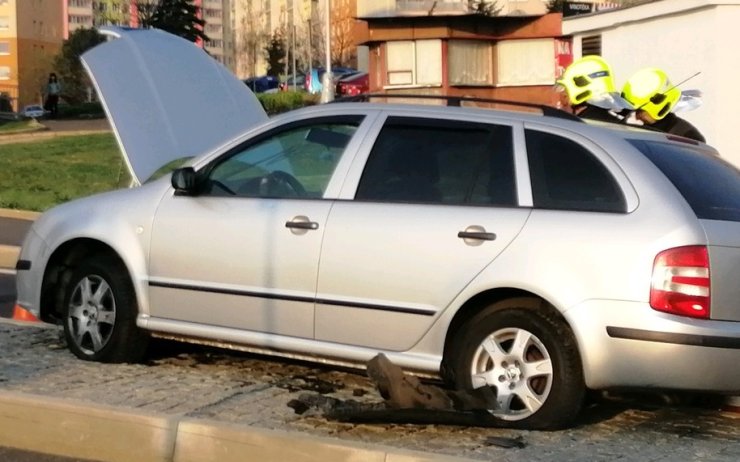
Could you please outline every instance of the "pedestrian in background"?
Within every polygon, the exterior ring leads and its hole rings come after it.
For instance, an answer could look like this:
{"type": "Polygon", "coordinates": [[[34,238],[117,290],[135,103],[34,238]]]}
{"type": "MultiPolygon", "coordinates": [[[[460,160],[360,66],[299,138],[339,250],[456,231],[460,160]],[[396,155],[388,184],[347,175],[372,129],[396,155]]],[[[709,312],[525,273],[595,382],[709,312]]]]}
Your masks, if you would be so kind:
{"type": "Polygon", "coordinates": [[[44,109],[50,112],[50,118],[56,118],[58,111],[58,104],[61,91],[61,86],[55,73],[50,73],[46,89],[46,97],[44,105],[44,109]]]}

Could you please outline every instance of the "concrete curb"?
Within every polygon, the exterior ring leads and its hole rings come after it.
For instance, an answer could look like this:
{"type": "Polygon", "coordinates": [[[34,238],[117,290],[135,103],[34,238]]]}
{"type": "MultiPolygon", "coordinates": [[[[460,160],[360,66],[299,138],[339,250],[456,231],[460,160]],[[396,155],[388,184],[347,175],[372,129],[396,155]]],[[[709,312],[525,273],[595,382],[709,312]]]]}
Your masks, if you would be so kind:
{"type": "Polygon", "coordinates": [[[14,246],[0,245],[0,268],[7,269],[14,269],[20,252],[20,247],[14,246]]]}
{"type": "Polygon", "coordinates": [[[283,431],[262,429],[243,425],[228,425],[202,419],[193,419],[178,415],[168,415],[139,411],[135,412],[113,407],[12,392],[0,392],[0,445],[9,447],[55,455],[115,462],[119,461],[226,462],[250,460],[267,462],[274,461],[308,462],[323,461],[402,462],[471,461],[466,459],[398,449],[283,431]]]}
{"type": "Polygon", "coordinates": [[[10,209],[0,208],[0,217],[7,218],[19,219],[31,221],[35,220],[42,213],[37,212],[22,210],[10,209]]]}
{"type": "MultiPolygon", "coordinates": [[[[14,269],[20,252],[20,247],[0,244],[0,269],[14,269]]],[[[42,213],[23,210],[8,209],[0,208],[0,217],[6,218],[33,221],[42,213]]]]}

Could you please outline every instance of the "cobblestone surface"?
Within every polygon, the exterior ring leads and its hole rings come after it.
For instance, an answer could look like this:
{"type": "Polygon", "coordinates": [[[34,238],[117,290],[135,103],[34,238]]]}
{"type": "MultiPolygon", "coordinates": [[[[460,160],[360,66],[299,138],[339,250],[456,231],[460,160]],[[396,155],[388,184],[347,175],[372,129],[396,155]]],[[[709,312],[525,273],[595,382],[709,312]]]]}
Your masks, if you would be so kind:
{"type": "Polygon", "coordinates": [[[96,403],[275,429],[286,430],[485,460],[506,461],[621,461],[702,461],[737,462],[740,458],[740,415],[718,412],[719,401],[709,397],[695,397],[691,404],[669,405],[650,395],[595,400],[583,413],[575,427],[564,431],[544,432],[424,425],[351,425],[327,421],[316,411],[297,416],[287,403],[305,392],[321,392],[336,398],[373,402],[381,400],[370,381],[360,373],[323,369],[313,365],[199,347],[156,342],[154,351],[146,364],[128,365],[109,365],[80,361],[67,351],[57,329],[22,326],[0,321],[0,389],[96,403]],[[485,442],[491,436],[521,438],[527,445],[521,449],[504,449],[485,442]]]}

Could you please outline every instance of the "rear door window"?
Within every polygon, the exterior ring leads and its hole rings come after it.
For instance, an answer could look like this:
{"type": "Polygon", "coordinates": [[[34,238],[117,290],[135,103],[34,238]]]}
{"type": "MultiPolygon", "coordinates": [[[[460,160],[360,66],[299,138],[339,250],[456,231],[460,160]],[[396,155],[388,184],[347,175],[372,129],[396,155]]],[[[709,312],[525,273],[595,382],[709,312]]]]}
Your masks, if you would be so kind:
{"type": "Polygon", "coordinates": [[[513,154],[512,127],[507,126],[432,119],[389,117],[374,144],[357,190],[356,199],[368,201],[509,206],[516,206],[513,154]]]}
{"type": "Polygon", "coordinates": [[[740,170],[722,158],[688,146],[681,146],[657,141],[631,140],[632,144],[645,154],[675,186],[686,200],[698,218],[703,219],[740,222],[740,170]]]}
{"type": "Polygon", "coordinates": [[[591,152],[581,145],[569,139],[553,134],[532,130],[526,130],[526,145],[531,178],[534,206],[538,208],[564,210],[590,211],[620,213],[626,212],[626,200],[615,179],[608,170],[591,152]]]}

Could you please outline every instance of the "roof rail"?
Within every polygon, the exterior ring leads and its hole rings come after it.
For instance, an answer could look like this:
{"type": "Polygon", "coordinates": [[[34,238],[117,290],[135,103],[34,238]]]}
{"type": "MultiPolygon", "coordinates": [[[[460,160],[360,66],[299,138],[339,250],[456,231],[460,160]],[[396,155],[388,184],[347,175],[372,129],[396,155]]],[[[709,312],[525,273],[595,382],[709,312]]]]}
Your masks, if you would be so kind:
{"type": "Polygon", "coordinates": [[[333,101],[337,103],[342,102],[369,102],[371,98],[423,99],[445,100],[448,106],[460,107],[462,102],[478,102],[500,104],[537,109],[541,111],[543,115],[576,121],[583,122],[583,119],[569,112],[548,105],[517,101],[498,99],[459,96],[437,95],[386,93],[365,93],[359,95],[339,98],[333,101]]]}

